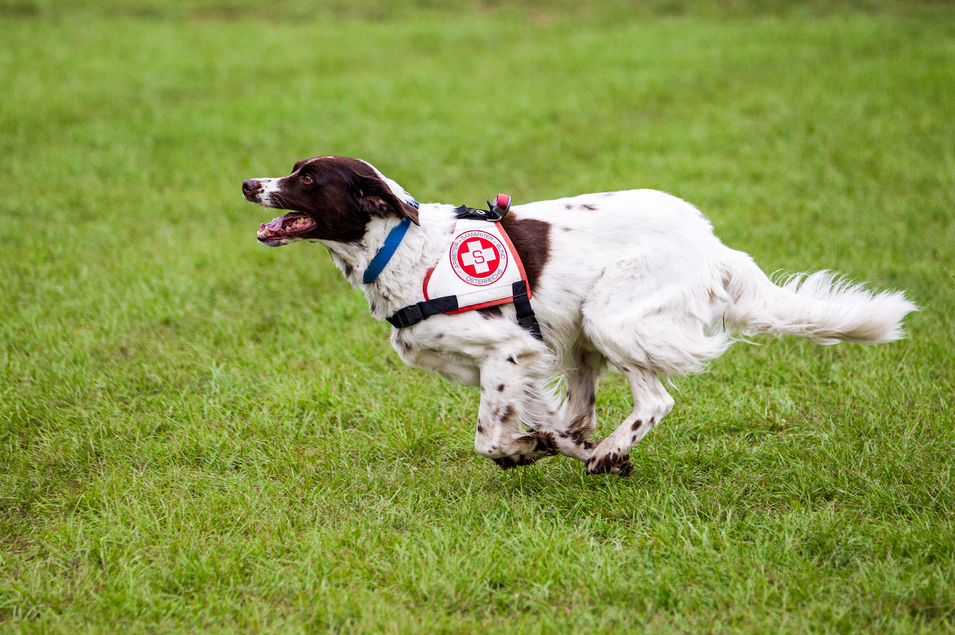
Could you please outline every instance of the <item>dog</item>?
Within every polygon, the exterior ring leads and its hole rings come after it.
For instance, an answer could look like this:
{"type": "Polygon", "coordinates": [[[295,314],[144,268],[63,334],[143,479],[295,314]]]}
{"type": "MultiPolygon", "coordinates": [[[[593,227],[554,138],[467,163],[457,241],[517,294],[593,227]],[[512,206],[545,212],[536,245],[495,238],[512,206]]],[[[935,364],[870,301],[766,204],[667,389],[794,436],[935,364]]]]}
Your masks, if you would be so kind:
{"type": "MultiPolygon", "coordinates": [[[[646,189],[592,194],[515,206],[500,222],[522,262],[541,336],[519,325],[513,303],[452,314],[441,313],[391,333],[391,344],[405,363],[481,389],[474,445],[477,452],[506,469],[558,454],[582,461],[588,474],[631,475],[630,451],[675,405],[660,378],[700,372],[735,341],[756,334],[797,335],[825,345],[845,341],[872,344],[902,339],[902,319],[917,308],[902,292],[875,293],[826,271],[795,275],[777,285],[745,253],[728,248],[714,235],[712,226],[696,207],[667,193],[646,189]],[[595,429],[597,381],[610,366],[622,373],[632,390],[633,412],[608,436],[598,442],[590,438],[595,429]],[[557,375],[563,376],[563,391],[552,388],[557,375]]],[[[348,282],[365,293],[372,317],[382,320],[425,300],[423,285],[430,268],[448,253],[458,209],[447,204],[422,204],[368,162],[351,158],[324,156],[299,161],[288,176],[244,180],[242,190],[247,201],[288,212],[258,228],[258,242],[275,247],[302,240],[322,243],[348,282]],[[394,229],[403,223],[408,230],[376,279],[368,283],[366,272],[394,229]]]]}

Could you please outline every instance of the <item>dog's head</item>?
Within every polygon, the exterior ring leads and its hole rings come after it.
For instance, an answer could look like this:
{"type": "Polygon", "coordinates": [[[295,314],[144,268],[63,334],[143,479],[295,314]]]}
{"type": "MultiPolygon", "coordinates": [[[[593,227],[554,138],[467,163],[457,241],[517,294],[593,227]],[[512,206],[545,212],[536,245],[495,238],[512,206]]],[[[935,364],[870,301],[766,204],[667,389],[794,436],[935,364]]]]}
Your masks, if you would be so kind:
{"type": "Polygon", "coordinates": [[[382,218],[392,215],[418,223],[417,202],[395,182],[385,177],[373,166],[359,159],[325,156],[298,161],[289,176],[277,178],[248,179],[243,182],[243,194],[248,201],[272,208],[290,211],[259,227],[257,238],[261,242],[274,248],[299,240],[321,240],[348,243],[359,242],[364,235],[371,218],[382,218]]]}

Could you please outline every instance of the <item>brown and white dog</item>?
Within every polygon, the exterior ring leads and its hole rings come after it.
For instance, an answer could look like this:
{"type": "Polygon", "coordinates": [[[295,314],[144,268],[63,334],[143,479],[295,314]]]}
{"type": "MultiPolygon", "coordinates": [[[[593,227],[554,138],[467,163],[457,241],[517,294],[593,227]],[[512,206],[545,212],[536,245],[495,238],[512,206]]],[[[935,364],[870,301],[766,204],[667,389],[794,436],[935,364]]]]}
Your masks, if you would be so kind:
{"type": "MultiPolygon", "coordinates": [[[[780,286],[773,283],[746,254],[723,246],[700,211],[678,198],[650,189],[584,195],[517,206],[501,221],[524,264],[543,338],[542,343],[517,324],[512,304],[449,315],[441,314],[392,333],[391,343],[404,362],[480,388],[481,396],[475,439],[475,450],[504,468],[529,464],[544,456],[562,454],[584,461],[588,473],[630,474],[629,449],[658,424],[674,405],[659,376],[698,372],[737,339],[734,334],[794,334],[825,344],[841,341],[879,343],[902,338],[901,320],[916,307],[900,292],[875,294],[824,272],[794,276],[780,286]],[[589,439],[596,426],[595,398],[598,380],[609,364],[624,375],[633,391],[634,411],[608,437],[598,442],[589,439]],[[551,379],[560,373],[566,385],[562,397],[549,388],[551,379]]],[[[402,188],[364,160],[325,156],[299,161],[287,177],[245,180],[242,191],[248,201],[290,212],[259,228],[258,241],[273,247],[304,239],[322,243],[348,281],[366,294],[372,316],[380,320],[424,299],[422,284],[427,272],[448,251],[456,218],[453,205],[419,204],[402,188]],[[372,284],[363,283],[362,275],[390,232],[404,218],[413,223],[385,269],[372,284]]]]}

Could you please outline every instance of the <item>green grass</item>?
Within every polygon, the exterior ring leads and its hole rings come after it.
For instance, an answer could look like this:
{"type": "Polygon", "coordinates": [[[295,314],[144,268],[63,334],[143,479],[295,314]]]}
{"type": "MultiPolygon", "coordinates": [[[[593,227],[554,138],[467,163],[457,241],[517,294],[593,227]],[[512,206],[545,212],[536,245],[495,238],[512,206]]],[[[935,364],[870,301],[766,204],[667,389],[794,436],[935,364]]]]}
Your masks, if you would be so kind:
{"type": "MultiPolygon", "coordinates": [[[[955,10],[942,4],[890,2],[741,3],[715,2],[478,4],[282,2],[268,11],[250,2],[117,2],[0,2],[0,630],[15,632],[561,632],[922,633],[955,631],[955,126],[955,10]],[[908,320],[909,340],[880,347],[818,347],[791,338],[737,346],[701,376],[676,379],[676,410],[633,452],[634,478],[584,477],[581,465],[561,457],[503,473],[471,450],[478,394],[401,365],[378,324],[316,244],[267,251],[253,239],[264,212],[240,199],[242,178],[284,174],[296,160],[319,153],[366,157],[422,200],[476,204],[503,190],[519,202],[596,191],[654,186],[701,206],[726,244],[750,252],[767,271],[833,268],[882,288],[903,288],[923,309],[908,320]]],[[[604,380],[597,406],[604,434],[628,413],[628,392],[618,375],[604,380]]]]}

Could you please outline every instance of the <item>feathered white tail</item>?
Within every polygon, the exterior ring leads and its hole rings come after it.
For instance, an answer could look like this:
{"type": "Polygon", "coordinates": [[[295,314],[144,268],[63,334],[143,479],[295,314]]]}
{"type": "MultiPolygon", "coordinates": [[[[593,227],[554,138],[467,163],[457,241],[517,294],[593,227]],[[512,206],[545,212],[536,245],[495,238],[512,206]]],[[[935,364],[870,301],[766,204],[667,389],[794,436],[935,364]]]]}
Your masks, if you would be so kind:
{"type": "Polygon", "coordinates": [[[778,285],[773,283],[745,253],[733,251],[733,256],[724,263],[724,289],[732,298],[725,316],[726,321],[743,334],[761,333],[777,335],[790,334],[808,338],[820,344],[833,344],[844,341],[872,344],[897,340],[904,337],[901,323],[906,314],[919,309],[900,292],[874,293],[829,271],[792,275],[778,285]]]}

